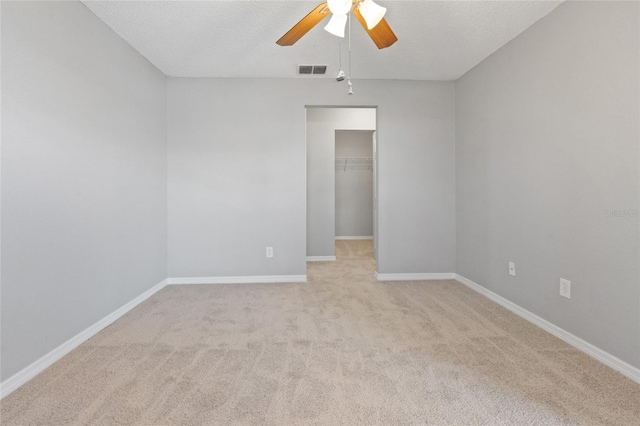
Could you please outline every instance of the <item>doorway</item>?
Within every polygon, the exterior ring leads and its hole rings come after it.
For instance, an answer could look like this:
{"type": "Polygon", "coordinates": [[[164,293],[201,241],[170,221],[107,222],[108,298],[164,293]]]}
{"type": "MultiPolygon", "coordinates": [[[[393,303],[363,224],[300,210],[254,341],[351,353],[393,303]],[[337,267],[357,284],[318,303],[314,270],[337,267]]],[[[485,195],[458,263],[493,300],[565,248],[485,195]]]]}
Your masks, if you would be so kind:
{"type": "Polygon", "coordinates": [[[376,111],[376,107],[306,107],[307,186],[307,261],[331,261],[336,259],[335,245],[336,237],[366,237],[373,242],[373,257],[377,258],[377,186],[376,111]],[[348,196],[347,189],[359,183],[364,185],[368,173],[368,185],[359,187],[367,193],[352,192],[348,196]],[[363,140],[367,137],[368,149],[365,154],[363,140]],[[356,210],[344,211],[345,206],[352,207],[357,204],[356,210]],[[341,163],[343,175],[337,176],[341,163]],[[366,203],[369,207],[367,212],[363,209],[366,203]],[[351,138],[356,142],[344,142],[351,138]],[[362,215],[358,221],[358,213],[362,211],[362,215]]]}

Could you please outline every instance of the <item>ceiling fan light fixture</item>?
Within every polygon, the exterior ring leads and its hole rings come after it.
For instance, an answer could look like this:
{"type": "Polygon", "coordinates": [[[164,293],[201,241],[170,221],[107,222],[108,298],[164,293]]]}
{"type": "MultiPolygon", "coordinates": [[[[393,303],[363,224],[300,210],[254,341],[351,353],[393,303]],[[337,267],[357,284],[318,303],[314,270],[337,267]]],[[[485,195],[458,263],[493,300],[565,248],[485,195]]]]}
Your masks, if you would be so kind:
{"type": "Polygon", "coordinates": [[[348,17],[346,13],[341,15],[333,13],[329,23],[323,28],[328,32],[336,36],[344,38],[345,28],[348,17]]]}
{"type": "Polygon", "coordinates": [[[394,44],[398,39],[383,16],[386,9],[376,4],[371,0],[322,0],[323,2],[318,5],[280,38],[275,43],[281,46],[292,46],[317,25],[330,15],[332,15],[330,22],[325,28],[328,32],[337,36],[344,37],[346,29],[346,21],[350,22],[348,13],[352,13],[358,22],[365,30],[378,49],[385,49],[394,44]],[[362,13],[367,16],[366,21],[362,13]]]}
{"type": "Polygon", "coordinates": [[[363,0],[359,5],[359,10],[367,25],[367,28],[370,30],[377,26],[379,22],[383,19],[387,9],[377,4],[372,0],[363,0]]]}
{"type": "Polygon", "coordinates": [[[335,15],[345,15],[351,10],[352,4],[352,0],[327,0],[327,5],[330,11],[335,15]]]}

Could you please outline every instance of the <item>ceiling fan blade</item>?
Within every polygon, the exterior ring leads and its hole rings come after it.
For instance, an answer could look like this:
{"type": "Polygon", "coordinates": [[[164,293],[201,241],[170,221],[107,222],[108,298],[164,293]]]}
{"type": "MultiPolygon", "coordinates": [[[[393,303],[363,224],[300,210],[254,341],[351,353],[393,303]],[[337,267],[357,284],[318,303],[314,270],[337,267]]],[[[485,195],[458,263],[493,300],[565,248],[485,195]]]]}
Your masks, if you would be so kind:
{"type": "Polygon", "coordinates": [[[352,10],[355,16],[369,35],[378,48],[381,49],[388,47],[395,43],[398,39],[384,18],[376,25],[373,29],[369,30],[365,21],[358,8],[357,7],[352,10]]]}
{"type": "Polygon", "coordinates": [[[318,6],[301,20],[277,41],[276,43],[281,46],[290,46],[294,44],[309,31],[330,14],[326,1],[318,6]]]}

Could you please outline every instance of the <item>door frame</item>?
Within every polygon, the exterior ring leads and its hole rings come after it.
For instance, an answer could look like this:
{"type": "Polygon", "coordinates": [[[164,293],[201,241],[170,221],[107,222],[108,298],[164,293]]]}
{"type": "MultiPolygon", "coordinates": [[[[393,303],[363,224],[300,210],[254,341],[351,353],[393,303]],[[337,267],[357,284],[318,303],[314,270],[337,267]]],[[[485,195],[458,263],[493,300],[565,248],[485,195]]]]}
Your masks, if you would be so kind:
{"type": "MultiPolygon", "coordinates": [[[[308,117],[307,113],[309,109],[331,108],[332,109],[375,109],[375,124],[373,146],[374,150],[373,155],[374,170],[373,171],[373,201],[374,216],[373,231],[374,258],[376,261],[376,270],[377,272],[378,250],[380,245],[379,226],[379,207],[380,203],[379,190],[379,140],[378,136],[379,126],[379,110],[377,105],[305,105],[305,187],[305,258],[309,257],[306,254],[308,239],[308,145],[308,117]]],[[[351,130],[349,129],[334,129],[337,130],[351,130]]]]}

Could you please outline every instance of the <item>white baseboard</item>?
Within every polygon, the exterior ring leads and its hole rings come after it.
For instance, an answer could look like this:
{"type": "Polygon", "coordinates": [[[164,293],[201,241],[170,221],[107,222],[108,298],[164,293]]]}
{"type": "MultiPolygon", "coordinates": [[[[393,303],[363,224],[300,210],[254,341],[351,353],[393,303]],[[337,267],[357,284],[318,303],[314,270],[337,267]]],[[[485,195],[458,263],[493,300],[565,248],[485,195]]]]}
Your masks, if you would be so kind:
{"type": "Polygon", "coordinates": [[[378,281],[406,281],[429,280],[440,280],[455,279],[455,273],[401,273],[385,274],[381,274],[376,271],[375,276],[378,281]]]}
{"type": "Polygon", "coordinates": [[[471,289],[475,291],[514,313],[548,332],[574,347],[580,350],[632,380],[640,384],[640,369],[635,367],[574,335],[550,322],[528,311],[516,304],[502,297],[480,285],[462,276],[455,274],[455,279],[471,289]]]}
{"type": "Polygon", "coordinates": [[[372,240],[373,238],[373,236],[337,236],[336,235],[335,240],[372,240]]]}
{"type": "Polygon", "coordinates": [[[306,275],[269,275],[265,276],[234,276],[212,277],[198,277],[168,278],[168,284],[171,285],[198,284],[235,284],[258,283],[291,283],[306,282],[307,278],[306,275]]]}
{"type": "Polygon", "coordinates": [[[31,364],[9,378],[0,384],[0,400],[30,380],[77,347],[114,322],[135,307],[147,299],[167,285],[167,280],[164,280],[113,312],[62,344],[31,364]]]}
{"type": "Polygon", "coordinates": [[[306,259],[307,262],[315,262],[332,261],[336,261],[336,256],[307,256],[306,259]]]}

